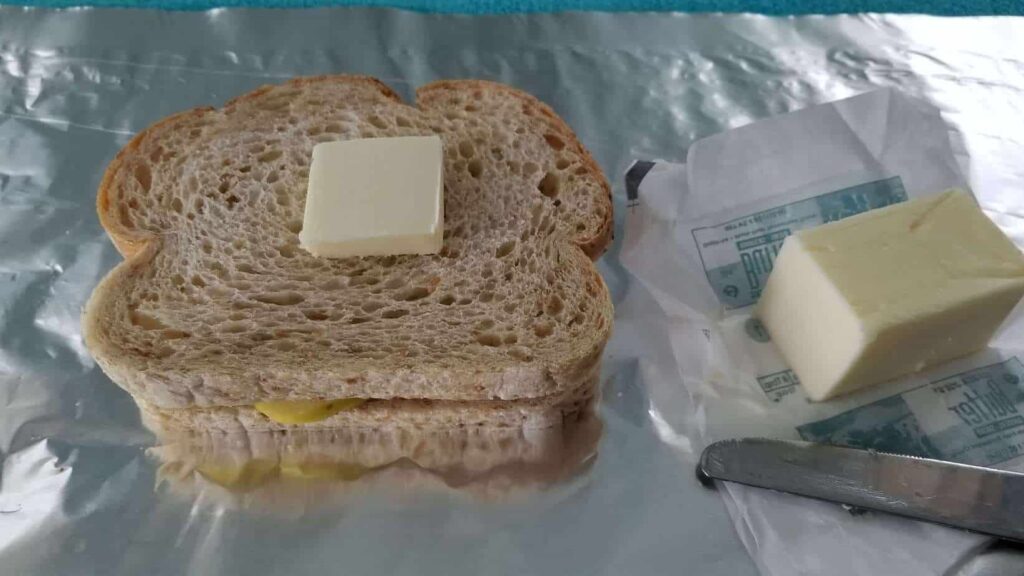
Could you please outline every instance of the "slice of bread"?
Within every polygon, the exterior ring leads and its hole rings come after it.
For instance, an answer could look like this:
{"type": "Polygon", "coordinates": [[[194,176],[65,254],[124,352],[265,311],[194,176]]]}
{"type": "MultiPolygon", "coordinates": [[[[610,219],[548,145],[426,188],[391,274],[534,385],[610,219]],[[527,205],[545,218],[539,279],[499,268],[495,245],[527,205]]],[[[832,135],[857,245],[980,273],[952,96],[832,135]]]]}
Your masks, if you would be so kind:
{"type": "Polygon", "coordinates": [[[259,89],[218,108],[197,109],[164,119],[136,136],[114,159],[103,178],[97,202],[100,220],[126,259],[99,284],[86,307],[83,323],[86,344],[107,374],[130,393],[158,409],[250,405],[258,401],[355,397],[473,401],[563,397],[574,392],[593,375],[611,330],[613,312],[608,290],[591,262],[605,249],[611,238],[611,191],[599,168],[568,127],[542,102],[509,87],[481,81],[445,81],[420,88],[417,107],[407,106],[381,82],[368,77],[328,76],[301,79],[259,89]],[[319,141],[435,133],[441,135],[445,148],[445,241],[439,255],[330,259],[312,257],[298,246],[311,150],[319,141]]]}

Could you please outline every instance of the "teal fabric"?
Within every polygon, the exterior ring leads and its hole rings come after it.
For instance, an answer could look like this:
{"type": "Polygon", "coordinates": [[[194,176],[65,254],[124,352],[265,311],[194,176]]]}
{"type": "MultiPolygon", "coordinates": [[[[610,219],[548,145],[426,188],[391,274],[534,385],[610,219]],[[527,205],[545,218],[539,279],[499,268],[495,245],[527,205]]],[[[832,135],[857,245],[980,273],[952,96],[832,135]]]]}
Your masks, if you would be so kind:
{"type": "Polygon", "coordinates": [[[276,8],[334,6],[382,6],[432,12],[481,14],[531,12],[546,12],[566,10],[715,12],[753,12],[774,15],[805,14],[827,14],[861,12],[890,12],[964,16],[971,15],[1024,15],[1024,0],[15,0],[11,4],[46,7],[95,6],[138,7],[183,10],[199,10],[217,7],[272,7],[276,8]]]}

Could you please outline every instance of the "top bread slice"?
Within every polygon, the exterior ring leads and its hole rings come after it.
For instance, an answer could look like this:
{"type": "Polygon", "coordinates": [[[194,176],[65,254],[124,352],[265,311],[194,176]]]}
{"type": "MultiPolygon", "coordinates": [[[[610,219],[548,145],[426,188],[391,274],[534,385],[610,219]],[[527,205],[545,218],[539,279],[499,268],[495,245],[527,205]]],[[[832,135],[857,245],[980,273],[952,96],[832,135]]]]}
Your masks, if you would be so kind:
{"type": "Polygon", "coordinates": [[[600,169],[564,122],[537,99],[504,85],[480,81],[442,81],[418,89],[416,107],[405,105],[391,89],[371,77],[326,76],[299,79],[255,90],[218,109],[196,109],[167,118],[140,133],[114,158],[101,183],[97,203],[100,220],[125,259],[96,288],[82,317],[85,342],[105,372],[127,391],[159,408],[248,405],[258,401],[354,397],[465,400],[529,398],[569,392],[593,375],[611,330],[613,312],[609,294],[592,261],[608,246],[612,230],[610,188],[600,169]],[[313,257],[298,246],[311,151],[316,143],[342,139],[438,134],[444,143],[445,197],[444,248],[436,255],[327,259],[313,257]]]}

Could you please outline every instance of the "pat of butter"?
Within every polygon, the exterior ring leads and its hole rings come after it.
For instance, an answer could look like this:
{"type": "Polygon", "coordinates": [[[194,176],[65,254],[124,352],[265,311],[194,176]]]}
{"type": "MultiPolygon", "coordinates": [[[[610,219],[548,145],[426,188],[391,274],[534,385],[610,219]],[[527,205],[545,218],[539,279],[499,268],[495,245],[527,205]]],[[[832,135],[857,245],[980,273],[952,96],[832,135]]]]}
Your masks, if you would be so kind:
{"type": "Polygon", "coordinates": [[[299,236],[301,246],[315,256],[338,257],[437,253],[443,246],[443,168],[441,139],[437,136],[378,138],[322,143],[313,148],[302,231],[299,236]]]}
{"type": "Polygon", "coordinates": [[[786,239],[767,282],[756,312],[811,399],[823,400],[982,349],[1024,293],[1024,255],[985,215],[967,192],[951,191],[871,211],[795,234],[786,239]]]}

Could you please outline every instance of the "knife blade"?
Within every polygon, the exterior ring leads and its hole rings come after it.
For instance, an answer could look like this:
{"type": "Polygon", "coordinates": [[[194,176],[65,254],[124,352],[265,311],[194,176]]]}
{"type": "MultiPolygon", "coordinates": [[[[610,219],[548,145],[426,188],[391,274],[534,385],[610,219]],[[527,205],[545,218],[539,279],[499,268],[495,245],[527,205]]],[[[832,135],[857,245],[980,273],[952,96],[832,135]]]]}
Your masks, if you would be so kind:
{"type": "Polygon", "coordinates": [[[942,524],[1024,543],[1024,474],[938,460],[805,442],[762,439],[723,440],[709,445],[702,453],[697,472],[702,481],[710,479],[734,482],[942,524]]]}

